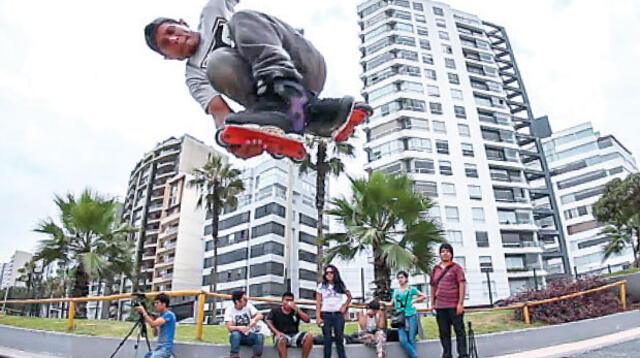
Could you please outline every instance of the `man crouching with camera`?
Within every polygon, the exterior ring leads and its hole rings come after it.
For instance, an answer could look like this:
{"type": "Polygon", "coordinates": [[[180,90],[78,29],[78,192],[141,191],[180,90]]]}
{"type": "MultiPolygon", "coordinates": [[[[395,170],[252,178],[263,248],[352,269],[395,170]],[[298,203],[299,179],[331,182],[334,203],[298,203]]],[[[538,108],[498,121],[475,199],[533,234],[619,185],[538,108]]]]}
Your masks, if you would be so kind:
{"type": "Polygon", "coordinates": [[[155,297],[153,304],[154,309],[159,315],[159,317],[155,319],[148,314],[143,304],[140,304],[135,307],[136,311],[141,314],[147,324],[148,324],[153,328],[154,336],[158,336],[158,343],[156,348],[152,351],[147,353],[145,358],[169,358],[173,355],[174,347],[174,340],[176,328],[176,317],[174,313],[169,310],[170,298],[165,294],[162,293],[155,297]]]}

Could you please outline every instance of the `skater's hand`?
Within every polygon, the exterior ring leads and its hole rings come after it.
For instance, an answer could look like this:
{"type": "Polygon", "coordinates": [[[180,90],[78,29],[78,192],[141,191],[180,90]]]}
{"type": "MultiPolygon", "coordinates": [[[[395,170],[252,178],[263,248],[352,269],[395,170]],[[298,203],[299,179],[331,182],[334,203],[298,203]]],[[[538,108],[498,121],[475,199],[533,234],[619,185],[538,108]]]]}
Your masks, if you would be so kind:
{"type": "Polygon", "coordinates": [[[265,146],[262,141],[263,140],[256,139],[252,140],[248,140],[245,145],[239,146],[231,146],[227,149],[231,152],[238,157],[244,159],[246,159],[262,154],[265,146]]]}
{"type": "Polygon", "coordinates": [[[464,305],[460,304],[459,304],[458,303],[456,311],[457,315],[460,315],[464,313],[464,305]]]}
{"type": "Polygon", "coordinates": [[[324,320],[322,318],[318,318],[317,317],[316,322],[319,327],[322,327],[324,324],[324,320]]]}
{"type": "Polygon", "coordinates": [[[145,308],[141,305],[137,306],[134,307],[134,308],[139,314],[143,314],[147,312],[146,311],[145,308]]]}
{"type": "Polygon", "coordinates": [[[250,327],[246,326],[240,328],[240,332],[245,335],[247,335],[250,331],[250,327]]]}

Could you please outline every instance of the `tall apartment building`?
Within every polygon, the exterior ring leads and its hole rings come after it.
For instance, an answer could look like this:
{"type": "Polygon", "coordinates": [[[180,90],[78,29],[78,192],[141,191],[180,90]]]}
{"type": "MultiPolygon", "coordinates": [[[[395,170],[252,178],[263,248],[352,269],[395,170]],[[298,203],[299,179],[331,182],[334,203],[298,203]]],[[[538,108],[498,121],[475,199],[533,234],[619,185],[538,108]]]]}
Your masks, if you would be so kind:
{"type": "MultiPolygon", "coordinates": [[[[440,219],[449,241],[454,245],[456,258],[466,269],[469,286],[469,304],[482,304],[543,283],[547,273],[542,266],[542,241],[563,243],[557,224],[541,228],[537,222],[546,218],[559,222],[540,141],[532,126],[533,116],[523,83],[505,30],[500,26],[483,21],[477,16],[453,9],[446,4],[428,1],[386,0],[367,0],[358,5],[364,87],[362,93],[376,111],[365,126],[367,138],[365,149],[368,153],[367,170],[378,170],[387,173],[407,173],[414,181],[414,190],[431,196],[437,203],[429,215],[440,219]],[[540,178],[545,185],[533,188],[530,182],[540,178]],[[533,199],[546,202],[537,207],[532,204],[533,199]]],[[[546,253],[551,257],[564,257],[563,245],[558,251],[546,253]]]]}
{"type": "MultiPolygon", "coordinates": [[[[301,299],[313,299],[316,286],[316,255],[317,251],[315,246],[317,214],[315,207],[315,174],[299,175],[297,166],[288,161],[268,159],[242,171],[242,178],[246,189],[240,196],[237,208],[226,208],[219,222],[217,292],[230,293],[236,290],[244,290],[252,297],[279,297],[288,289],[301,299]]],[[[210,216],[201,235],[206,243],[204,266],[201,276],[202,290],[209,290],[214,256],[211,235],[212,226],[210,216]]],[[[218,306],[218,315],[223,314],[223,309],[231,303],[225,301],[222,307],[218,306]]],[[[257,309],[267,309],[269,304],[256,304],[257,309]]]]}
{"type": "Polygon", "coordinates": [[[2,280],[0,288],[4,289],[4,288],[16,286],[21,287],[25,287],[25,283],[17,280],[20,275],[18,271],[25,266],[26,263],[34,256],[30,253],[22,251],[15,251],[8,263],[4,264],[3,271],[2,280]]]}
{"type": "Polygon", "coordinates": [[[5,286],[3,285],[5,273],[5,267],[8,267],[8,264],[6,263],[0,263],[0,289],[1,289],[5,286]]]}
{"type": "MultiPolygon", "coordinates": [[[[562,229],[566,238],[570,265],[574,274],[597,273],[610,267],[613,272],[633,262],[633,251],[629,246],[622,254],[610,257],[606,262],[603,255],[603,245],[609,240],[601,234],[602,228],[592,215],[592,207],[599,199],[605,184],[615,178],[625,179],[629,174],[638,172],[635,160],[631,152],[620,143],[614,136],[601,134],[593,128],[592,124],[588,122],[558,132],[543,140],[544,151],[550,167],[555,193],[563,222],[562,229]]],[[[558,268],[558,262],[550,261],[546,266],[552,271],[558,268]]]]}
{"type": "Polygon", "coordinates": [[[211,147],[187,134],[179,138],[172,137],[160,143],[137,163],[130,176],[129,184],[123,210],[123,221],[139,230],[130,237],[136,244],[136,255],[140,255],[142,259],[141,269],[144,274],[141,289],[161,291],[197,289],[201,286],[201,267],[204,251],[201,232],[204,222],[204,210],[197,207],[198,194],[196,190],[188,188],[187,183],[191,178],[193,169],[203,166],[211,154],[219,154],[211,147]]]}

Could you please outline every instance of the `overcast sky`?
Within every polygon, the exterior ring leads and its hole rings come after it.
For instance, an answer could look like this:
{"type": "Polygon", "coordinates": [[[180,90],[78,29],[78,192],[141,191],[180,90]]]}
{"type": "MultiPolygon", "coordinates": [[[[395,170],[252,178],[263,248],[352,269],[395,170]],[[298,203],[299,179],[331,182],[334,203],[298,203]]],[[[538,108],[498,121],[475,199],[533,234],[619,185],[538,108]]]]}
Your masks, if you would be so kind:
{"type": "MultiPolygon", "coordinates": [[[[142,26],[157,16],[181,17],[195,26],[204,0],[115,0],[98,2],[82,0],[0,0],[0,175],[0,262],[6,262],[15,250],[33,251],[40,236],[31,232],[38,220],[56,214],[51,201],[55,193],[78,192],[87,186],[113,196],[124,196],[130,170],[143,153],[165,138],[187,133],[213,144],[214,126],[188,94],[183,79],[184,63],[165,61],[147,49],[142,36],[142,26]]],[[[514,48],[536,116],[549,114],[554,129],[558,130],[586,121],[593,121],[597,130],[615,135],[635,153],[640,152],[640,119],[638,115],[640,76],[640,26],[640,2],[632,0],[540,0],[536,1],[494,0],[450,0],[450,5],[506,27],[514,48]]],[[[274,1],[242,0],[239,8],[257,9],[277,16],[306,31],[307,35],[327,58],[329,74],[325,95],[358,94],[361,89],[355,0],[280,0],[274,1]]],[[[358,161],[350,173],[359,174],[362,163],[358,161]]]]}

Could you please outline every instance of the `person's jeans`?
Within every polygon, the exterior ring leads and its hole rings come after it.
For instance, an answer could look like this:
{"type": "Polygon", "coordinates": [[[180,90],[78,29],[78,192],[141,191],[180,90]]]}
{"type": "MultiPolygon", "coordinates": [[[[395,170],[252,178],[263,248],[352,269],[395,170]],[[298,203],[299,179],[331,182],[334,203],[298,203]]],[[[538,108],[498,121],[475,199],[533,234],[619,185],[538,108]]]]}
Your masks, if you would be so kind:
{"type": "Polygon", "coordinates": [[[252,347],[254,357],[255,356],[261,356],[263,352],[264,341],[264,337],[262,334],[252,333],[245,335],[238,331],[234,331],[230,333],[229,338],[231,347],[230,350],[231,355],[238,355],[240,351],[240,346],[243,345],[252,347]]]}
{"type": "Polygon", "coordinates": [[[145,358],[171,358],[173,353],[171,349],[166,347],[158,346],[153,350],[149,352],[146,353],[145,358]]]}
{"type": "Polygon", "coordinates": [[[416,341],[415,337],[416,337],[418,329],[417,314],[412,316],[406,317],[405,324],[403,328],[398,329],[399,340],[408,357],[411,358],[417,358],[416,341]]]}
{"type": "Polygon", "coordinates": [[[235,13],[229,23],[230,32],[235,44],[235,48],[223,47],[217,49],[208,56],[207,78],[215,89],[247,108],[251,108],[256,101],[256,80],[262,78],[270,79],[276,77],[284,77],[297,79],[303,84],[305,88],[317,95],[322,91],[326,78],[326,65],[323,57],[317,49],[296,30],[286,23],[272,16],[255,11],[243,10],[235,13]]]}
{"type": "Polygon", "coordinates": [[[346,358],[344,343],[344,328],[345,324],[344,315],[340,312],[322,312],[322,317],[324,321],[324,325],[322,328],[323,334],[324,358],[331,358],[332,340],[332,330],[333,332],[333,340],[335,340],[336,348],[339,358],[346,358]]]}
{"type": "Polygon", "coordinates": [[[443,358],[452,358],[451,326],[453,326],[456,334],[457,347],[458,357],[463,358],[468,358],[466,335],[464,324],[464,314],[458,315],[455,308],[447,308],[445,309],[436,309],[437,320],[441,344],[443,349],[443,358]]]}

